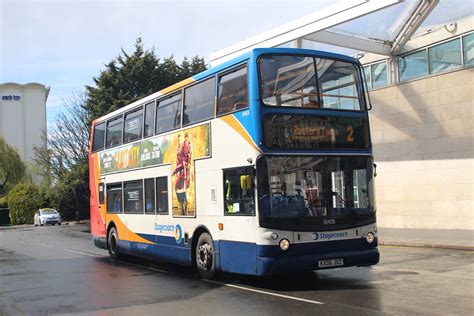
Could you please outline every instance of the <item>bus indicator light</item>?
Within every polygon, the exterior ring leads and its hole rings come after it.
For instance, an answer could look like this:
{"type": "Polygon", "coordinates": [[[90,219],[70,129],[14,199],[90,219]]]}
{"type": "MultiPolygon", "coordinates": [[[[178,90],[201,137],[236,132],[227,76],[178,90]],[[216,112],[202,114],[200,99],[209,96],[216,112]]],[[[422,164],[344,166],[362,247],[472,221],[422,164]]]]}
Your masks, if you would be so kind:
{"type": "Polygon", "coordinates": [[[218,229],[222,231],[223,229],[223,223],[218,223],[218,229]]]}

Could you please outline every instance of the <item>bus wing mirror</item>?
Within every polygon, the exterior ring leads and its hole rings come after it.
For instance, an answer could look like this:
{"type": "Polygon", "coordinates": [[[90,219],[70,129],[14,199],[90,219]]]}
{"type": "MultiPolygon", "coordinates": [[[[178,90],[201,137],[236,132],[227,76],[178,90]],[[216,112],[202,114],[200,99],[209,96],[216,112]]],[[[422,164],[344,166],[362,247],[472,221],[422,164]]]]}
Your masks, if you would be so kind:
{"type": "Polygon", "coordinates": [[[374,163],[373,165],[374,167],[374,177],[378,176],[377,175],[377,164],[374,163]]]}

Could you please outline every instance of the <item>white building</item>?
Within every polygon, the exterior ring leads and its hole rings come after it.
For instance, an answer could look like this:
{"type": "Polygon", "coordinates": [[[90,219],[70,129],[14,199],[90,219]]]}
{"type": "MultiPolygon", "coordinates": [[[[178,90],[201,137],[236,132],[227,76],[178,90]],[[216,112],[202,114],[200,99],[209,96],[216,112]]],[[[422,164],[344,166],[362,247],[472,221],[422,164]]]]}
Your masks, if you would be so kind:
{"type": "Polygon", "coordinates": [[[50,88],[38,83],[16,84],[18,83],[4,83],[0,85],[0,134],[6,141],[10,145],[16,148],[21,158],[28,162],[32,162],[34,155],[33,147],[42,145],[41,135],[46,129],[46,102],[50,88]]]}

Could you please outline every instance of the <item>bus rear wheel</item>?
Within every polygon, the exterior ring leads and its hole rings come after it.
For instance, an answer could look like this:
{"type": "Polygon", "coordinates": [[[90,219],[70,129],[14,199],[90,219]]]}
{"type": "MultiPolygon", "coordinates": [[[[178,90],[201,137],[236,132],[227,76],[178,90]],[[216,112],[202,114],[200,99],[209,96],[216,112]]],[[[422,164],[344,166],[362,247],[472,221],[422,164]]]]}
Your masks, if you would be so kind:
{"type": "Polygon", "coordinates": [[[196,267],[201,277],[205,279],[212,279],[215,275],[215,255],[213,241],[211,237],[208,233],[203,233],[199,236],[195,251],[195,259],[196,267]]]}
{"type": "Polygon", "coordinates": [[[120,255],[118,248],[118,242],[119,240],[117,231],[115,227],[113,227],[109,230],[108,239],[108,248],[109,254],[112,259],[117,260],[119,259],[120,255]]]}

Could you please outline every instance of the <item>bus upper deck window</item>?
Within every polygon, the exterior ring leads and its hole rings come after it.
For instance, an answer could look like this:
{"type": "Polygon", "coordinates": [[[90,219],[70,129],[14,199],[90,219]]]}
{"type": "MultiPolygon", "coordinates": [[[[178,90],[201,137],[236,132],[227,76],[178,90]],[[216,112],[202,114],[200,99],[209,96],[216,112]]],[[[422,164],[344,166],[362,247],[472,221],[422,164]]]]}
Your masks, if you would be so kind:
{"type": "Polygon", "coordinates": [[[217,114],[219,115],[243,109],[248,107],[248,90],[247,67],[245,66],[219,77],[217,108],[217,114]]]}
{"type": "Polygon", "coordinates": [[[105,122],[104,122],[94,126],[93,138],[92,151],[94,152],[99,151],[104,149],[105,133],[105,122]]]}
{"type": "Polygon", "coordinates": [[[122,143],[122,116],[119,117],[111,120],[107,122],[106,137],[106,148],[108,148],[119,145],[122,143]]]}
{"type": "Polygon", "coordinates": [[[327,59],[323,59],[317,58],[316,61],[319,87],[320,91],[322,106],[324,108],[343,110],[361,110],[360,99],[361,92],[359,91],[361,87],[361,82],[358,68],[352,63],[327,59]]]}
{"type": "Polygon", "coordinates": [[[124,133],[123,131],[124,139],[124,143],[126,143],[142,138],[143,124],[143,108],[127,113],[125,116],[124,133]]]}

